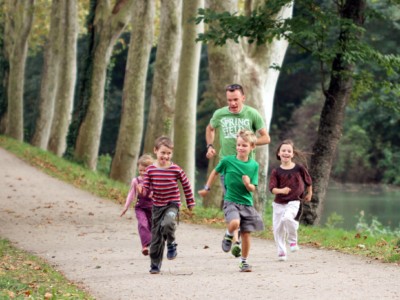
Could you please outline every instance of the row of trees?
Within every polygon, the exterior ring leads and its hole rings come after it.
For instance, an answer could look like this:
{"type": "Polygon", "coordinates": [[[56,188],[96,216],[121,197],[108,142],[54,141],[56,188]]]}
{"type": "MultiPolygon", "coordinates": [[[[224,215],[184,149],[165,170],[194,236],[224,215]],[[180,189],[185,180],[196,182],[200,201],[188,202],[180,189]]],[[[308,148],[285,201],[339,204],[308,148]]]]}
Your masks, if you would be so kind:
{"type": "MultiPolygon", "coordinates": [[[[81,8],[76,0],[53,0],[50,24],[44,54],[37,116],[30,143],[61,156],[68,149],[67,153],[90,168],[96,168],[104,120],[104,116],[113,68],[118,62],[111,62],[112,52],[124,31],[129,31],[130,37],[123,80],[121,116],[116,145],[113,154],[110,177],[127,183],[135,173],[137,157],[143,152],[151,152],[154,139],[163,133],[175,138],[175,161],[185,169],[193,183],[195,175],[196,116],[198,107],[198,90],[201,43],[195,41],[197,37],[204,41],[215,40],[207,46],[209,84],[200,106],[225,106],[225,92],[223,88],[228,83],[239,82],[245,86],[248,102],[262,113],[268,125],[271,121],[276,83],[289,41],[311,51],[322,63],[321,81],[325,98],[325,107],[322,112],[311,165],[316,191],[309,213],[305,214],[305,223],[318,222],[336,148],[341,135],[345,109],[352,93],[354,76],[357,69],[357,55],[363,56],[364,61],[375,55],[382,60],[388,58],[373,52],[362,51],[357,54],[354,48],[362,38],[361,29],[365,19],[366,1],[343,1],[327,4],[303,0],[296,4],[293,18],[293,3],[289,1],[264,2],[260,1],[206,1],[207,11],[203,1],[164,0],[159,2],[124,0],[115,1],[93,0],[87,2],[86,32],[80,39],[85,46],[78,54],[77,47],[78,25],[81,8]],[[152,76],[148,113],[145,106],[146,81],[150,72],[152,76]],[[156,54],[151,58],[154,43],[157,47],[156,54]],[[154,59],[152,70],[148,69],[150,59],[154,59]],[[242,12],[241,16],[229,14],[238,11],[242,12]],[[203,20],[208,30],[203,34],[203,20]],[[200,17],[194,22],[199,9],[200,17]],[[323,79],[330,76],[330,81],[323,79]]],[[[1,58],[4,88],[0,102],[1,132],[23,141],[24,128],[22,108],[23,74],[24,68],[13,62],[25,63],[28,36],[23,34],[22,27],[29,33],[33,19],[39,8],[34,1],[18,1],[4,0],[2,20],[4,31],[2,43],[4,54],[1,58]],[[16,40],[24,37],[25,49],[23,56],[17,51],[24,50],[16,40]]],[[[257,207],[261,210],[266,199],[266,185],[268,166],[268,147],[261,147],[257,153],[261,174],[257,207]]],[[[211,195],[203,202],[207,206],[219,206],[220,191],[213,188],[211,195]]],[[[396,67],[396,56],[388,61],[396,67]]],[[[217,161],[210,161],[209,168],[213,168],[217,161]]]]}

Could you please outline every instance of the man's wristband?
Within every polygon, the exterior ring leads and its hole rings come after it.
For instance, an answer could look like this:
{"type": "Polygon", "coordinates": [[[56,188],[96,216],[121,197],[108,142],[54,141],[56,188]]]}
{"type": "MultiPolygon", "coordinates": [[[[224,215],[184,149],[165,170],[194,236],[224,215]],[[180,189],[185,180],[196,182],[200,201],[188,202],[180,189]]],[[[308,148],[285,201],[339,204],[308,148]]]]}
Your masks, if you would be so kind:
{"type": "Polygon", "coordinates": [[[210,191],[210,187],[208,185],[204,185],[204,190],[209,191],[210,191]]]}
{"type": "Polygon", "coordinates": [[[206,145],[207,151],[210,147],[214,148],[213,144],[207,144],[207,147],[206,145]]]}

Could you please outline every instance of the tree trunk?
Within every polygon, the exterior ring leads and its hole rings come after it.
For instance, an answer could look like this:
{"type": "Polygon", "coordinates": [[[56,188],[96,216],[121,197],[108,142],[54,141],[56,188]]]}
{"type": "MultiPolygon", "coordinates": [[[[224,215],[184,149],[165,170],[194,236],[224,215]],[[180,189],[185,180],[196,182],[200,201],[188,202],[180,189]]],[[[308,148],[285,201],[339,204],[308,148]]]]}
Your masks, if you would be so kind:
{"type": "Polygon", "coordinates": [[[118,0],[112,11],[107,0],[99,0],[96,7],[94,27],[94,38],[93,61],[90,79],[88,105],[87,111],[79,130],[75,148],[74,157],[77,161],[82,162],[90,169],[96,169],[104,112],[104,91],[107,69],[114,44],[130,20],[131,16],[133,0],[118,0]]]}
{"type": "MultiPolygon", "coordinates": [[[[279,71],[270,69],[271,64],[281,65],[288,45],[288,42],[275,40],[271,43],[263,45],[249,44],[244,39],[236,44],[229,40],[225,46],[216,48],[215,46],[209,44],[209,57],[210,79],[212,90],[217,96],[217,101],[220,107],[226,105],[226,96],[224,88],[227,84],[234,83],[239,83],[245,88],[246,104],[257,109],[264,118],[267,130],[271,121],[274,93],[279,74],[279,71]]],[[[267,181],[268,167],[268,146],[261,146],[256,149],[257,157],[257,161],[260,165],[259,172],[259,178],[258,193],[255,193],[254,204],[257,210],[262,212],[266,203],[268,187],[267,181]]],[[[237,1],[224,1],[222,4],[220,1],[210,0],[213,9],[219,9],[216,11],[233,11],[237,10],[237,1]]],[[[246,1],[245,5],[246,9],[246,14],[250,14],[263,1],[246,1]]],[[[288,18],[292,15],[292,6],[284,6],[277,17],[288,18]]],[[[215,201],[212,206],[216,207],[220,207],[220,200],[222,197],[215,194],[223,192],[213,191],[209,194],[215,201]]],[[[214,164],[218,162],[214,160],[214,164]]]]}
{"type": "Polygon", "coordinates": [[[128,58],[126,69],[123,96],[123,105],[120,128],[116,147],[116,151],[112,163],[110,177],[117,180],[128,183],[136,173],[137,160],[139,155],[141,143],[143,135],[144,121],[144,106],[145,90],[148,66],[154,30],[154,25],[155,5],[153,1],[140,0],[135,2],[134,13],[132,20],[132,28],[128,58]]]}
{"type": "Polygon", "coordinates": [[[175,110],[175,104],[179,62],[179,55],[181,47],[181,36],[182,4],[182,0],[161,0],[160,31],[159,42],[158,40],[154,75],[153,79],[151,101],[144,143],[144,152],[152,152],[155,139],[162,135],[172,137],[173,133],[173,126],[175,110]]]}
{"type": "Polygon", "coordinates": [[[34,6],[34,0],[19,1],[5,0],[4,6],[5,10],[5,36],[4,41],[5,57],[9,64],[9,68],[7,92],[8,105],[7,110],[6,134],[15,139],[22,141],[24,136],[23,117],[23,97],[24,83],[25,67],[28,45],[28,39],[32,26],[34,6]]]}
{"type": "Polygon", "coordinates": [[[63,15],[66,9],[65,0],[53,0],[52,3],[51,13],[50,28],[47,42],[45,46],[44,62],[42,71],[39,107],[39,113],[31,143],[33,145],[42,149],[47,150],[51,127],[54,114],[54,106],[57,89],[60,66],[60,53],[67,44],[64,44],[62,38],[64,30],[63,25],[63,15]]]}
{"type": "Polygon", "coordinates": [[[58,78],[57,91],[55,104],[54,115],[48,147],[50,151],[61,157],[66,149],[66,139],[72,111],[75,88],[77,69],[77,36],[78,32],[77,5],[77,0],[65,0],[63,5],[65,9],[63,12],[63,30],[60,34],[62,38],[62,46],[60,56],[60,69],[58,73],[58,78]]]}
{"type": "Polygon", "coordinates": [[[203,31],[203,25],[197,25],[189,20],[195,17],[198,9],[204,7],[204,0],[199,0],[195,1],[184,1],[183,6],[183,32],[182,39],[183,43],[180,57],[178,86],[175,111],[174,130],[174,159],[184,170],[193,188],[195,187],[195,161],[196,127],[196,116],[198,93],[198,85],[200,61],[201,49],[201,44],[195,41],[197,35],[203,31]]]}
{"type": "MultiPolygon", "coordinates": [[[[343,55],[350,41],[349,31],[347,27],[342,27],[339,33],[338,43],[341,47],[341,52],[336,55],[332,65],[330,81],[328,89],[325,93],[325,102],[321,114],[318,132],[317,139],[313,147],[313,154],[311,159],[310,174],[313,179],[313,195],[311,203],[307,203],[304,208],[301,222],[305,224],[318,224],[322,213],[325,196],[329,181],[330,173],[335,152],[342,133],[345,110],[352,92],[353,84],[353,80],[351,76],[355,67],[354,64],[348,63],[343,55]]],[[[366,5],[365,0],[347,0],[339,11],[341,19],[351,19],[356,25],[361,26],[364,21],[364,13],[366,5]]]]}

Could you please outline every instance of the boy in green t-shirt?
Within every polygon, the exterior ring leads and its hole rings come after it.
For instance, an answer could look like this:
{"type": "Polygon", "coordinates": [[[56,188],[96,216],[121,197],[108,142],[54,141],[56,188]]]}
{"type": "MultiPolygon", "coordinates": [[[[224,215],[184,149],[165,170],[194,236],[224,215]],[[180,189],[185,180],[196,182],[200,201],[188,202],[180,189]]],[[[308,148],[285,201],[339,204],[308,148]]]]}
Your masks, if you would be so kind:
{"type": "Polygon", "coordinates": [[[199,191],[200,196],[205,197],[218,174],[223,174],[225,178],[225,186],[226,192],[224,196],[224,205],[223,205],[225,220],[227,224],[227,231],[222,242],[222,248],[224,252],[229,252],[231,248],[234,231],[240,228],[242,243],[242,253],[239,267],[241,272],[252,272],[252,267],[247,263],[250,247],[250,234],[254,231],[259,231],[264,229],[264,225],[261,217],[255,209],[253,205],[253,201],[252,192],[254,192],[258,183],[258,163],[253,159],[248,156],[255,147],[257,138],[251,130],[241,130],[237,133],[236,146],[237,155],[225,156],[211,173],[203,190],[199,191]]]}

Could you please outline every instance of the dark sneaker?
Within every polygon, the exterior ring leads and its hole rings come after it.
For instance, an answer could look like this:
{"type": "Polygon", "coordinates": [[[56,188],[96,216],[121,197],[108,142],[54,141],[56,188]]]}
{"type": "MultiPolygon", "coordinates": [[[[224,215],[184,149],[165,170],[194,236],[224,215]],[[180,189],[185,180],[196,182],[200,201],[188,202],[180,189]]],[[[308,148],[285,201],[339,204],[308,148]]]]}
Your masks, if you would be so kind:
{"type": "Polygon", "coordinates": [[[231,249],[233,236],[231,236],[227,234],[225,234],[222,242],[222,250],[225,252],[229,252],[231,249]]]}
{"type": "Polygon", "coordinates": [[[252,267],[246,262],[241,262],[239,266],[240,270],[240,272],[250,272],[252,271],[252,267]]]}
{"type": "Polygon", "coordinates": [[[167,255],[167,259],[172,260],[176,258],[177,254],[177,244],[174,242],[170,244],[167,244],[167,250],[168,248],[167,255]]]}
{"type": "Polygon", "coordinates": [[[238,242],[236,242],[232,247],[231,252],[234,257],[240,257],[241,255],[241,244],[238,242]]]}
{"type": "Polygon", "coordinates": [[[151,268],[149,272],[151,273],[149,274],[159,274],[160,272],[160,267],[154,264],[151,264],[151,268]]]}

